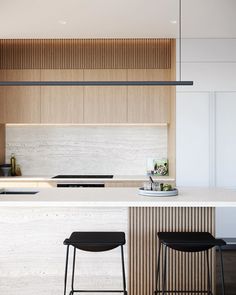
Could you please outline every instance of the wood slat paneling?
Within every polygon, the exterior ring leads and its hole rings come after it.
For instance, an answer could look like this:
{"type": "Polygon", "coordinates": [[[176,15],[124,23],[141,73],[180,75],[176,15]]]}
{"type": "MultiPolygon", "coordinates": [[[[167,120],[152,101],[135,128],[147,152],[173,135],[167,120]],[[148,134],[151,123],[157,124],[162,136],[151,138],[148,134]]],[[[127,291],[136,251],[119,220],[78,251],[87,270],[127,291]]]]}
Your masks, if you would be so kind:
{"type": "Polygon", "coordinates": [[[0,164],[3,164],[5,161],[5,125],[1,124],[0,125],[0,164]]]}
{"type": "MultiPolygon", "coordinates": [[[[158,247],[157,232],[162,231],[208,231],[214,235],[215,231],[215,213],[214,208],[130,208],[130,213],[129,220],[130,226],[129,241],[129,295],[151,295],[155,289],[155,278],[156,262],[158,247]]],[[[207,278],[206,267],[204,267],[205,259],[205,253],[185,253],[174,251],[168,248],[168,269],[167,290],[177,289],[182,290],[198,290],[207,289],[207,278]]],[[[212,279],[212,285],[214,290],[214,274],[215,268],[214,251],[210,252],[210,267],[213,274],[212,279]]],[[[161,281],[158,288],[162,288],[161,281]]]]}
{"type": "Polygon", "coordinates": [[[0,42],[0,69],[90,69],[142,69],[146,68],[153,69],[167,69],[171,68],[171,39],[11,39],[2,39],[0,42]]]}

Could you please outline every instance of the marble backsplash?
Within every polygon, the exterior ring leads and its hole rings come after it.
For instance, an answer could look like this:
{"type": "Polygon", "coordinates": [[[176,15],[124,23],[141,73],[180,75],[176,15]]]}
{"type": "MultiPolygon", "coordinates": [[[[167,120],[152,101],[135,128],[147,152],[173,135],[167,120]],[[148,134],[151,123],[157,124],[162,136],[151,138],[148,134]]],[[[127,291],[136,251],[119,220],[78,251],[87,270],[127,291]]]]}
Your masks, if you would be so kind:
{"type": "Polygon", "coordinates": [[[34,175],[81,174],[105,174],[128,175],[141,175],[146,173],[147,158],[158,158],[167,157],[167,131],[167,126],[82,126],[19,126],[7,126],[6,131],[6,158],[9,163],[11,153],[16,154],[17,163],[21,165],[22,174],[27,176],[34,175]]]}

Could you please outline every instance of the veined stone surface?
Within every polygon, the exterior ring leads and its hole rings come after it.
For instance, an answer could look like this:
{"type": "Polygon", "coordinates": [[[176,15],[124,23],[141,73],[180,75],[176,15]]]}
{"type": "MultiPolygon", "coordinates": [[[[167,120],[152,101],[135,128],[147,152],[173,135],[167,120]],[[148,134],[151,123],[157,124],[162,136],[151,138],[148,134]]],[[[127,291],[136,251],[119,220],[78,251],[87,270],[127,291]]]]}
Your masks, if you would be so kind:
{"type": "MultiPolygon", "coordinates": [[[[0,295],[40,295],[44,294],[53,295],[63,294],[63,289],[66,247],[63,244],[64,239],[70,236],[71,232],[76,231],[124,231],[128,241],[128,208],[0,208],[0,228],[1,232],[0,255],[0,295]]],[[[81,251],[77,250],[77,258],[75,284],[75,288],[104,289],[109,289],[122,288],[122,279],[120,251],[120,247],[110,251],[98,253],[81,251]]],[[[128,260],[127,253],[128,245],[126,244],[124,249],[125,254],[126,270],[128,260]]],[[[69,268],[68,289],[70,288],[71,268],[69,268]]],[[[70,267],[72,264],[72,254],[70,257],[70,267]]],[[[74,251],[71,247],[70,255],[74,251]]]]}
{"type": "Polygon", "coordinates": [[[46,175],[69,174],[104,174],[127,175],[144,175],[146,172],[147,162],[147,158],[167,158],[167,126],[7,126],[6,131],[6,158],[8,163],[10,159],[11,153],[15,153],[18,162],[21,166],[23,175],[46,175]]]}

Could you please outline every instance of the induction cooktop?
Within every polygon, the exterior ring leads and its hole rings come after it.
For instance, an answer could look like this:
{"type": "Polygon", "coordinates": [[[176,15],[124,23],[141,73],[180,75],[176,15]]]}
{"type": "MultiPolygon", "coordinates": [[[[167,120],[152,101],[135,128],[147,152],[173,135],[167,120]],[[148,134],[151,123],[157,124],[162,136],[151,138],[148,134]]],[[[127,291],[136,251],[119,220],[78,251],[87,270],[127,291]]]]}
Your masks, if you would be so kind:
{"type": "Polygon", "coordinates": [[[105,178],[105,179],[109,178],[113,178],[113,175],[58,175],[51,178],[58,178],[62,179],[60,178],[64,179],[63,178],[67,179],[70,178],[77,179],[81,179],[85,178],[84,179],[88,178],[91,179],[89,178],[93,179],[93,178],[97,179],[101,179],[105,178]]]}

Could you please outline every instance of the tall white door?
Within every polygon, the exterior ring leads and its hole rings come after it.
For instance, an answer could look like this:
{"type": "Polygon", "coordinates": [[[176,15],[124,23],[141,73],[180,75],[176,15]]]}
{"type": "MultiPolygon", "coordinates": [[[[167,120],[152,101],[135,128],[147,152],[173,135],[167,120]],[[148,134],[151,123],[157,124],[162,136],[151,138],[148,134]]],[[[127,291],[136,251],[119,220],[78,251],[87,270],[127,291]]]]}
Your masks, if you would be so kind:
{"type": "MultiPolygon", "coordinates": [[[[216,94],[216,166],[216,186],[221,187],[225,187],[236,188],[236,92],[220,92],[216,94]]],[[[222,237],[236,237],[236,208],[219,208],[216,212],[216,232],[217,236],[222,237]]]]}
{"type": "Polygon", "coordinates": [[[209,93],[191,93],[181,92],[177,93],[176,106],[176,176],[177,186],[209,186],[209,93]]]}

